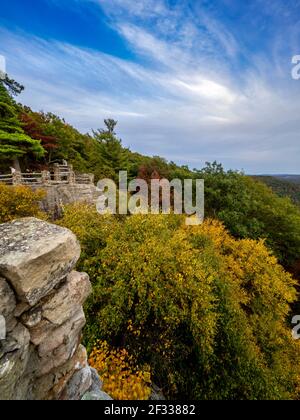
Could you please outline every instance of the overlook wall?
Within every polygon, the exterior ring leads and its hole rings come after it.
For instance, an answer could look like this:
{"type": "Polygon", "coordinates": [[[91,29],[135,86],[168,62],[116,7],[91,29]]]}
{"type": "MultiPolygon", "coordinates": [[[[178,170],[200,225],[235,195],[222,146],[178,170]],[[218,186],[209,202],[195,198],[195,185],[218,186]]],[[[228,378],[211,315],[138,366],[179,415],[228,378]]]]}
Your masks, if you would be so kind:
{"type": "MultiPolygon", "coordinates": [[[[91,204],[95,203],[99,195],[94,184],[67,184],[65,185],[51,185],[47,186],[45,185],[41,187],[46,193],[46,196],[41,203],[42,210],[46,211],[48,214],[55,215],[59,216],[64,205],[76,203],[81,202],[86,202],[91,204]]],[[[34,187],[35,189],[39,187],[34,187]]]]}
{"type": "Polygon", "coordinates": [[[101,383],[96,373],[88,366],[86,350],[80,343],[82,329],[85,323],[85,318],[82,306],[92,289],[87,274],[77,272],[73,270],[80,255],[80,247],[75,236],[68,230],[30,217],[9,224],[0,225],[0,400],[59,400],[96,399],[109,399],[109,397],[100,391],[101,383]],[[92,394],[96,398],[89,398],[92,394]]]}
{"type": "Polygon", "coordinates": [[[53,164],[53,171],[43,171],[39,173],[23,173],[16,171],[12,173],[4,175],[0,175],[0,182],[7,185],[18,186],[22,185],[30,187],[34,190],[41,189],[45,191],[46,195],[41,204],[41,209],[54,217],[61,216],[63,206],[69,204],[80,202],[86,202],[90,204],[95,203],[99,195],[94,184],[94,174],[89,174],[75,173],[72,165],[65,165],[53,164]]]}

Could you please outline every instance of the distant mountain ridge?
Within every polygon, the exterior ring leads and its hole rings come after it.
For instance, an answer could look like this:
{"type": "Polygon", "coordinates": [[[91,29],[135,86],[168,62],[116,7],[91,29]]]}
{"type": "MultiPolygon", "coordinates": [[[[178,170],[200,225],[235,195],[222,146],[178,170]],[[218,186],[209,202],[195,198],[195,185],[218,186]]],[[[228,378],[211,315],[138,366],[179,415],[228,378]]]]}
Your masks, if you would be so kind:
{"type": "Polygon", "coordinates": [[[295,175],[289,174],[276,174],[272,175],[266,174],[262,174],[264,175],[259,175],[259,177],[270,177],[278,179],[283,181],[290,182],[298,184],[300,184],[300,175],[294,174],[295,175]]]}
{"type": "Polygon", "coordinates": [[[269,186],[275,193],[282,197],[290,197],[294,203],[300,206],[300,175],[286,175],[266,175],[252,176],[253,178],[262,182],[269,186]]]}

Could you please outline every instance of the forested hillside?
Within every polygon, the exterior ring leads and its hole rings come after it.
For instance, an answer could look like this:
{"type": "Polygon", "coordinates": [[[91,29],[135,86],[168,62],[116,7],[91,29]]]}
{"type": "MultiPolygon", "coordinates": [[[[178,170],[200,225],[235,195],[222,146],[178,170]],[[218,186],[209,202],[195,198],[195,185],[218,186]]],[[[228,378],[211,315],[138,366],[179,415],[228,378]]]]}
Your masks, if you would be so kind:
{"type": "Polygon", "coordinates": [[[300,184],[300,175],[273,175],[275,178],[280,179],[284,181],[286,181],[297,184],[300,184]]]}
{"type": "MultiPolygon", "coordinates": [[[[129,177],[134,178],[139,174],[144,177],[150,176],[156,171],[163,176],[171,179],[178,177],[182,179],[191,174],[187,167],[181,167],[160,157],[147,157],[131,151],[123,147],[120,139],[118,139],[114,131],[116,123],[112,120],[106,120],[104,124],[99,119],[99,126],[103,125],[102,129],[96,129],[87,135],[81,133],[61,118],[51,113],[35,112],[29,108],[17,103],[15,99],[9,95],[2,83],[0,87],[0,99],[2,119],[4,123],[3,132],[11,133],[17,132],[19,136],[11,141],[10,148],[13,142],[14,150],[9,151],[4,149],[1,142],[0,169],[3,172],[9,171],[9,167],[13,165],[17,157],[23,170],[45,168],[51,163],[66,160],[73,165],[75,170],[82,172],[91,172],[95,174],[96,180],[105,177],[116,178],[120,169],[128,171],[129,177]]],[[[15,84],[10,85],[15,93],[15,84]]]]}
{"type": "MultiPolygon", "coordinates": [[[[202,226],[186,226],[180,215],[132,216],[100,216],[93,205],[77,204],[65,207],[63,216],[57,223],[72,230],[81,242],[82,252],[78,269],[89,273],[93,286],[93,294],[86,307],[87,323],[83,340],[90,352],[90,361],[104,379],[104,388],[117,399],[148,399],[154,382],[169,399],[300,399],[300,342],[292,339],[290,320],[298,303],[297,269],[300,258],[300,210],[288,196],[294,190],[269,180],[272,189],[260,181],[237,171],[225,171],[218,162],[208,163],[201,169],[193,169],[170,162],[160,157],[147,157],[124,148],[117,134],[117,122],[106,119],[102,127],[84,135],[56,115],[37,112],[17,103],[14,95],[23,89],[8,79],[0,85],[0,154],[1,172],[9,171],[10,166],[21,166],[22,170],[43,169],[53,162],[67,160],[77,171],[94,173],[97,179],[107,177],[117,180],[119,170],[127,170],[130,178],[139,177],[149,182],[153,178],[204,179],[206,220],[202,226]]],[[[0,224],[23,216],[48,217],[41,213],[38,205],[42,192],[34,192],[24,187],[11,187],[0,185],[0,224]]]]}
{"type": "Polygon", "coordinates": [[[127,170],[130,178],[138,177],[150,181],[152,177],[172,179],[200,178],[205,180],[205,208],[207,216],[217,218],[222,221],[232,234],[237,238],[265,239],[267,244],[285,267],[290,268],[300,259],[300,212],[287,197],[291,197],[294,202],[298,200],[298,185],[283,182],[273,178],[248,177],[238,171],[225,171],[220,163],[207,163],[203,169],[191,169],[185,166],[179,166],[159,156],[149,157],[133,152],[123,146],[117,135],[117,122],[111,119],[105,120],[102,128],[93,130],[90,134],[82,134],[60,117],[50,113],[36,112],[16,102],[15,96],[22,91],[23,87],[14,81],[7,79],[6,84],[0,84],[0,109],[2,117],[0,128],[1,147],[0,152],[0,165],[4,172],[17,162],[24,169],[45,169],[50,163],[65,160],[74,165],[75,170],[82,172],[91,172],[95,174],[96,180],[104,177],[118,180],[119,170],[127,170]],[[265,187],[266,182],[271,188],[265,187]]]}
{"type": "Polygon", "coordinates": [[[264,183],[270,187],[277,194],[282,197],[290,197],[295,204],[300,205],[300,177],[294,177],[284,176],[280,177],[270,176],[256,176],[255,179],[264,183]]]}

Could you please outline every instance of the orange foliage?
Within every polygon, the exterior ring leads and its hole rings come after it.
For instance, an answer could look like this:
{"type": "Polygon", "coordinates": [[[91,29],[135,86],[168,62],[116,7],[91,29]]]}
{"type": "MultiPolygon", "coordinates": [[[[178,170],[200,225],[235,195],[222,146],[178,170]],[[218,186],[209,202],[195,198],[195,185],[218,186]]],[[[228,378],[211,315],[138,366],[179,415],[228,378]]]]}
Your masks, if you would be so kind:
{"type": "Polygon", "coordinates": [[[89,364],[97,370],[103,382],[103,390],[110,395],[116,400],[148,400],[151,393],[151,375],[150,370],[147,366],[142,370],[140,370],[134,366],[133,359],[125,349],[118,349],[116,350],[110,349],[106,341],[98,341],[89,358],[89,364]]]}

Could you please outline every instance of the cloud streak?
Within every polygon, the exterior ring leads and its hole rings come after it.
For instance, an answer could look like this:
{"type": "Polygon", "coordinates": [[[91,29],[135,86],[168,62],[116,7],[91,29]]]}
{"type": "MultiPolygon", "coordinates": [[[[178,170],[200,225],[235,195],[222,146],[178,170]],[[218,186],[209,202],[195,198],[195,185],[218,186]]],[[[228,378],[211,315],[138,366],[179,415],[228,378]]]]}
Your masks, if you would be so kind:
{"type": "MultiPolygon", "coordinates": [[[[299,115],[300,85],[290,80],[290,63],[285,63],[274,37],[272,54],[266,56],[260,51],[248,51],[243,42],[209,11],[199,7],[192,9],[187,6],[188,2],[177,2],[171,9],[165,1],[142,0],[137,3],[127,0],[95,0],[96,6],[100,6],[109,19],[109,25],[120,34],[136,56],[135,60],[129,60],[53,40],[44,40],[25,33],[13,33],[4,29],[0,30],[1,53],[7,57],[9,72],[28,87],[20,99],[34,108],[58,113],[84,132],[99,127],[104,118],[110,116],[119,120],[119,133],[125,144],[134,150],[152,155],[161,155],[171,160],[194,167],[202,167],[206,161],[219,160],[228,168],[245,169],[248,173],[299,172],[299,137],[300,127],[299,115]]],[[[86,0],[73,1],[73,8],[79,3],[82,11],[86,0]]],[[[291,37],[291,46],[296,36],[291,29],[291,37]]]]}

